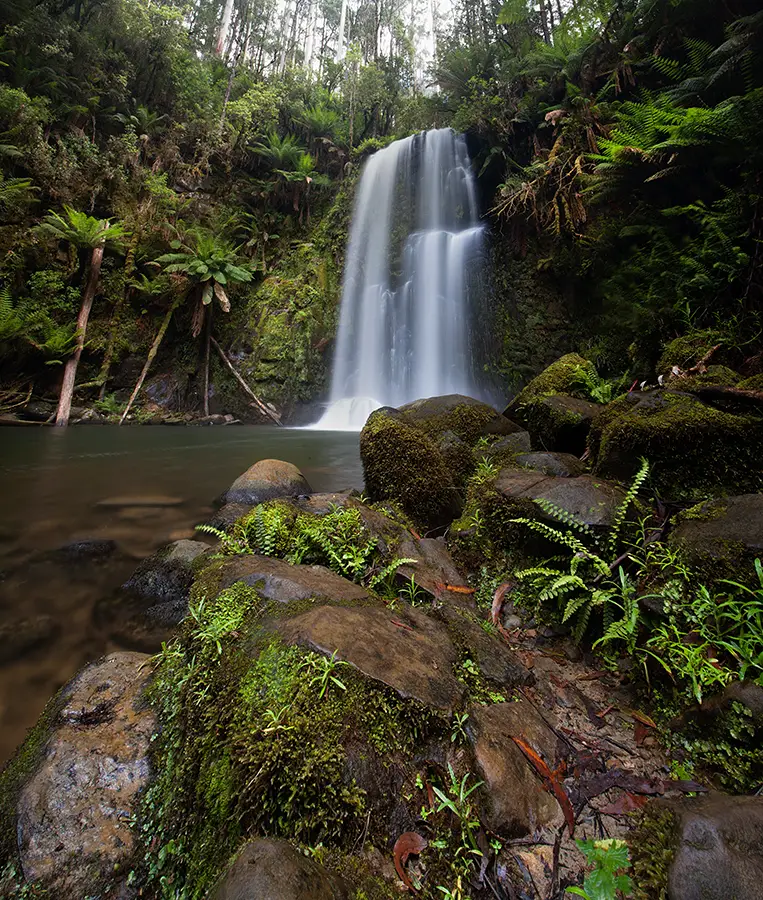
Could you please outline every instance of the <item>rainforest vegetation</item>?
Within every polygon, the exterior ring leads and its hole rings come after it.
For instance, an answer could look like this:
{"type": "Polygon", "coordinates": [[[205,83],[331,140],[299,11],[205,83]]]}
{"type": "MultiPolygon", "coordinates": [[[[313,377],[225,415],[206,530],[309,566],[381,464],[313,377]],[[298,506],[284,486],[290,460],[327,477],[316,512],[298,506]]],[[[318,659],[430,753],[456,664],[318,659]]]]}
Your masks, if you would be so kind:
{"type": "Polygon", "coordinates": [[[6,411],[33,397],[62,397],[57,421],[66,421],[71,403],[122,418],[134,392],[137,420],[168,392],[178,410],[259,415],[233,379],[223,355],[241,370],[257,397],[280,412],[320,398],[325,390],[355,173],[364,156],[390,140],[428,127],[452,126],[468,135],[493,240],[494,292],[489,364],[502,393],[517,387],[560,350],[582,349],[606,375],[651,378],[663,345],[677,337],[718,345],[757,375],[761,348],[761,143],[757,135],[763,104],[763,13],[753,0],[507,0],[457,0],[448,10],[396,0],[366,2],[242,0],[154,3],[145,0],[9,0],[0,11],[0,374],[6,411]],[[170,375],[157,386],[151,376],[170,375]]]}

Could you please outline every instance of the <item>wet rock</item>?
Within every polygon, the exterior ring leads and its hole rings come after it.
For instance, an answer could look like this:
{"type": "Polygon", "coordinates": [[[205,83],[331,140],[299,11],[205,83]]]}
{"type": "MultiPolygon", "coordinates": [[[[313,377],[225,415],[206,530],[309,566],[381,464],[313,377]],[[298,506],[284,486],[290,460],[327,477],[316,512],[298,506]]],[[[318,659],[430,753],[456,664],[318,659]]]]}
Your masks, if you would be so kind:
{"type": "Polygon", "coordinates": [[[92,561],[108,559],[117,552],[118,546],[115,541],[103,539],[87,539],[68,543],[54,552],[56,556],[65,560],[73,562],[92,561]]]}
{"type": "Polygon", "coordinates": [[[544,518],[540,509],[532,500],[544,499],[564,509],[582,523],[595,528],[608,528],[613,524],[615,515],[626,494],[620,487],[598,478],[587,475],[572,478],[551,476],[524,470],[505,469],[500,472],[495,484],[494,503],[501,507],[506,517],[527,516],[535,518],[544,518]]]}
{"type": "Polygon", "coordinates": [[[437,440],[437,448],[450,472],[455,484],[460,491],[464,490],[468,479],[476,468],[476,458],[470,446],[452,431],[447,431],[437,440]]]}
{"type": "Polygon", "coordinates": [[[594,419],[602,411],[602,406],[579,398],[562,394],[538,397],[521,407],[514,413],[518,421],[525,425],[531,436],[533,449],[555,451],[581,456],[585,450],[587,437],[594,419]]]}
{"type": "Polygon", "coordinates": [[[122,586],[122,590],[152,604],[182,603],[187,600],[194,574],[193,562],[201,555],[210,550],[209,545],[200,541],[180,540],[165,547],[139,565],[134,574],[122,586]]]}
{"type": "Polygon", "coordinates": [[[405,698],[413,698],[432,707],[450,712],[461,699],[465,690],[453,675],[452,667],[458,657],[446,627],[414,609],[404,608],[393,612],[377,607],[352,608],[322,606],[287,621],[280,622],[277,627],[283,638],[289,642],[302,644],[329,656],[335,652],[339,659],[349,662],[365,674],[388,685],[405,698]]]}
{"type": "Polygon", "coordinates": [[[610,403],[593,423],[589,437],[589,448],[596,475],[627,481],[635,474],[643,456],[651,461],[653,485],[664,499],[675,501],[700,501],[712,496],[758,491],[763,485],[763,457],[760,452],[763,441],[763,418],[754,414],[737,414],[714,408],[690,394],[666,390],[655,390],[646,393],[632,392],[610,403]]]}
{"type": "Polygon", "coordinates": [[[54,640],[60,632],[60,625],[50,616],[44,614],[28,618],[15,619],[0,625],[0,665],[8,663],[20,658],[33,651],[37,650],[54,640]]]}
{"type": "Polygon", "coordinates": [[[404,421],[418,428],[434,439],[440,438],[447,432],[451,432],[468,445],[473,444],[480,436],[490,434],[508,434],[520,430],[520,426],[501,415],[494,408],[483,402],[459,393],[416,400],[400,407],[399,411],[404,421]]]}
{"type": "Polygon", "coordinates": [[[180,401],[182,392],[178,381],[172,374],[159,374],[148,379],[143,386],[143,392],[151,402],[169,411],[178,411],[180,407],[180,401]]]}
{"type": "Polygon", "coordinates": [[[141,695],[149,672],[144,666],[149,657],[134,653],[114,653],[88,666],[61,691],[59,715],[45,744],[40,763],[20,790],[16,805],[18,848],[24,875],[28,881],[38,881],[60,900],[80,900],[84,896],[123,897],[121,891],[132,863],[134,840],[130,825],[140,791],[148,784],[150,774],[149,753],[150,739],[156,725],[152,711],[146,708],[141,695]]]}
{"type": "Polygon", "coordinates": [[[313,860],[309,859],[284,840],[258,839],[246,844],[234,860],[217,885],[212,895],[213,900],[298,900],[348,900],[350,894],[344,882],[313,860]]]}
{"type": "Polygon", "coordinates": [[[690,725],[702,727],[710,724],[724,713],[730,710],[734,703],[739,703],[750,711],[754,720],[763,726],[763,687],[751,681],[733,681],[722,692],[713,696],[699,704],[691,707],[670,722],[670,727],[674,730],[684,730],[690,725]]]}
{"type": "Polygon", "coordinates": [[[299,469],[290,463],[267,458],[256,463],[234,481],[232,485],[221,497],[221,505],[230,503],[251,506],[273,499],[294,497],[312,492],[311,487],[299,469]]]}
{"type": "Polygon", "coordinates": [[[529,452],[531,448],[531,440],[529,432],[525,430],[521,430],[503,437],[486,448],[480,448],[477,452],[489,461],[499,465],[506,465],[513,461],[517,454],[529,452]]]}
{"type": "Polygon", "coordinates": [[[668,879],[668,893],[671,900],[759,900],[763,883],[763,797],[737,797],[720,794],[710,794],[700,797],[690,798],[665,804],[675,813],[677,820],[677,844],[668,879]]]}
{"type": "Polygon", "coordinates": [[[373,500],[395,500],[418,525],[430,528],[447,524],[459,515],[463,501],[448,465],[434,442],[423,430],[407,422],[399,411],[384,407],[375,411],[368,419],[360,435],[360,452],[363,465],[366,490],[373,500]]]}
{"type": "Polygon", "coordinates": [[[669,542],[683,551],[694,566],[704,571],[712,572],[713,577],[718,577],[721,568],[726,577],[738,578],[747,573],[752,574],[752,565],[755,558],[763,558],[763,494],[748,494],[706,501],[680,514],[670,535],[669,542]]]}
{"type": "Polygon", "coordinates": [[[554,768],[557,756],[557,738],[528,700],[470,707],[467,731],[471,740],[480,777],[484,780],[486,797],[483,821],[491,830],[507,837],[521,837],[534,832],[537,828],[560,823],[562,816],[558,803],[542,786],[537,776],[513,738],[520,738],[554,768]]]}
{"type": "Polygon", "coordinates": [[[416,538],[407,532],[396,546],[395,555],[399,558],[415,559],[417,562],[398,567],[396,574],[396,582],[401,586],[405,586],[413,578],[417,586],[437,601],[448,601],[458,606],[474,607],[470,587],[464,575],[458,570],[444,541],[440,539],[416,538]],[[454,587],[465,588],[469,593],[448,589],[454,587]]]}
{"type": "Polygon", "coordinates": [[[586,466],[574,455],[565,453],[539,452],[519,454],[516,458],[516,464],[522,467],[550,475],[561,477],[575,477],[583,474],[586,466]]]}
{"type": "Polygon", "coordinates": [[[205,523],[220,530],[225,530],[243,516],[251,511],[252,506],[240,503],[227,503],[213,513],[205,523]]]}
{"type": "Polygon", "coordinates": [[[220,568],[215,570],[214,575],[218,592],[239,581],[257,589],[263,597],[282,603],[311,598],[328,598],[336,601],[355,602],[367,600],[369,596],[365,589],[321,566],[292,565],[276,558],[252,555],[229,559],[220,568]]]}

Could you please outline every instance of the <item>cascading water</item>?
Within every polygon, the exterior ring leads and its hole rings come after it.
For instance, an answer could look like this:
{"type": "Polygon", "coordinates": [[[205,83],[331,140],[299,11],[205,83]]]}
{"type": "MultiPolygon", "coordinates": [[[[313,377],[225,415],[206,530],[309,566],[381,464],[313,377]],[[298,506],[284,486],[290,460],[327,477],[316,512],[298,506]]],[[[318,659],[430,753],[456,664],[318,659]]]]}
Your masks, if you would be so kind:
{"type": "Polygon", "coordinates": [[[330,430],[360,430],[372,410],[383,405],[397,406],[415,399],[451,393],[475,394],[476,384],[472,337],[473,293],[479,290],[484,230],[478,221],[475,183],[464,138],[447,129],[437,129],[397,141],[372,156],[366,164],[358,187],[347,254],[329,408],[315,428],[330,430]]]}

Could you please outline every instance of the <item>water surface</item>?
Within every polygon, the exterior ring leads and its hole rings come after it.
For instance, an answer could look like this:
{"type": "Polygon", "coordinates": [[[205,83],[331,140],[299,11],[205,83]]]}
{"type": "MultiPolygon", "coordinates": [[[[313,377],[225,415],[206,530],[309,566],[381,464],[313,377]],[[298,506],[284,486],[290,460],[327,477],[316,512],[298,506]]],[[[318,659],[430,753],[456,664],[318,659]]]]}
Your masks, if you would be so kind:
{"type": "Polygon", "coordinates": [[[13,660],[0,662],[0,763],[8,757],[38,716],[48,698],[86,662],[116,648],[91,620],[95,602],[117,589],[139,561],[170,540],[194,536],[193,526],[210,515],[213,500],[241,473],[260,458],[279,458],[298,465],[316,492],[363,486],[357,435],[251,426],[199,428],[154,426],[125,428],[91,426],[65,429],[33,428],[0,428],[0,631],[13,632],[19,619],[47,616],[56,636],[43,645],[13,660]],[[119,551],[104,560],[77,560],[55,551],[62,546],[84,539],[115,540],[119,551]]]}

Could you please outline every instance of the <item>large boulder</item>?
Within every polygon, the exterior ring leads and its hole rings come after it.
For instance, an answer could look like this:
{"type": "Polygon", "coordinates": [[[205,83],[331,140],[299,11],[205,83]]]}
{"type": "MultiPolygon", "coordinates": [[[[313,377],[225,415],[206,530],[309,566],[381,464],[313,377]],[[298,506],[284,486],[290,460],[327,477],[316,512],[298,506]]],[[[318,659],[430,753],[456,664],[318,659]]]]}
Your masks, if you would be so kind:
{"type": "Polygon", "coordinates": [[[130,821],[137,812],[138,798],[150,779],[149,749],[156,722],[142,695],[150,672],[145,666],[149,657],[137,653],[114,653],[84,668],[52,701],[41,722],[3,774],[0,786],[4,813],[11,812],[18,843],[17,851],[25,880],[37,883],[61,900],[80,900],[84,896],[125,897],[125,881],[133,863],[134,839],[130,821]]]}
{"type": "Polygon", "coordinates": [[[585,466],[576,455],[565,453],[543,452],[532,452],[518,455],[515,461],[518,466],[540,472],[544,474],[562,477],[574,477],[584,474],[585,466]]]}
{"type": "Polygon", "coordinates": [[[672,814],[675,825],[673,856],[668,875],[668,897],[675,900],[759,900],[763,883],[763,797],[739,797],[713,793],[708,795],[663,803],[672,814]]]}
{"type": "Polygon", "coordinates": [[[194,576],[193,562],[204,553],[210,551],[209,545],[201,541],[179,540],[166,546],[140,564],[134,573],[122,586],[122,590],[141,599],[149,605],[162,604],[181,604],[186,601],[194,576]]]}
{"type": "Polygon", "coordinates": [[[749,494],[705,501],[679,514],[669,539],[671,544],[681,549],[692,565],[714,578],[722,577],[739,578],[753,574],[753,563],[756,558],[763,559],[763,494],[749,494]]]}
{"type": "Polygon", "coordinates": [[[561,394],[584,397],[583,386],[583,378],[596,378],[596,372],[592,363],[576,353],[569,353],[553,363],[527,384],[508,406],[504,414],[512,419],[518,419],[522,409],[532,402],[546,396],[561,394]]]}
{"type": "Polygon", "coordinates": [[[586,400],[564,394],[556,394],[532,399],[518,409],[515,416],[529,431],[534,449],[569,453],[579,456],[585,451],[587,437],[593,421],[602,410],[601,406],[586,400]]]}
{"type": "Polygon", "coordinates": [[[294,497],[311,493],[312,489],[300,470],[291,463],[267,458],[256,463],[234,481],[230,488],[219,499],[220,505],[229,504],[239,504],[251,506],[273,499],[294,497]]]}
{"type": "Polygon", "coordinates": [[[632,392],[614,401],[594,420],[589,438],[589,448],[596,475],[628,481],[639,468],[641,457],[650,460],[653,485],[664,499],[675,501],[696,501],[712,496],[758,490],[763,486],[763,416],[725,411],[705,403],[691,394],[668,390],[657,390],[649,392],[632,392]]]}
{"type": "Polygon", "coordinates": [[[350,895],[347,887],[341,879],[330,873],[322,866],[299,852],[286,841],[262,838],[249,842],[237,855],[217,885],[212,896],[213,900],[348,900],[350,895]]]}
{"type": "Polygon", "coordinates": [[[459,514],[463,501],[452,474],[435,442],[422,430],[406,421],[399,411],[385,407],[373,412],[360,434],[360,452],[363,465],[366,491],[373,500],[396,500],[417,525],[429,528],[447,524],[459,514]]]}
{"type": "Polygon", "coordinates": [[[402,406],[398,409],[405,421],[417,427],[432,437],[438,438],[450,431],[467,444],[472,446],[481,436],[492,435],[508,435],[520,430],[520,426],[499,413],[490,405],[459,393],[417,400],[402,406]]]}

